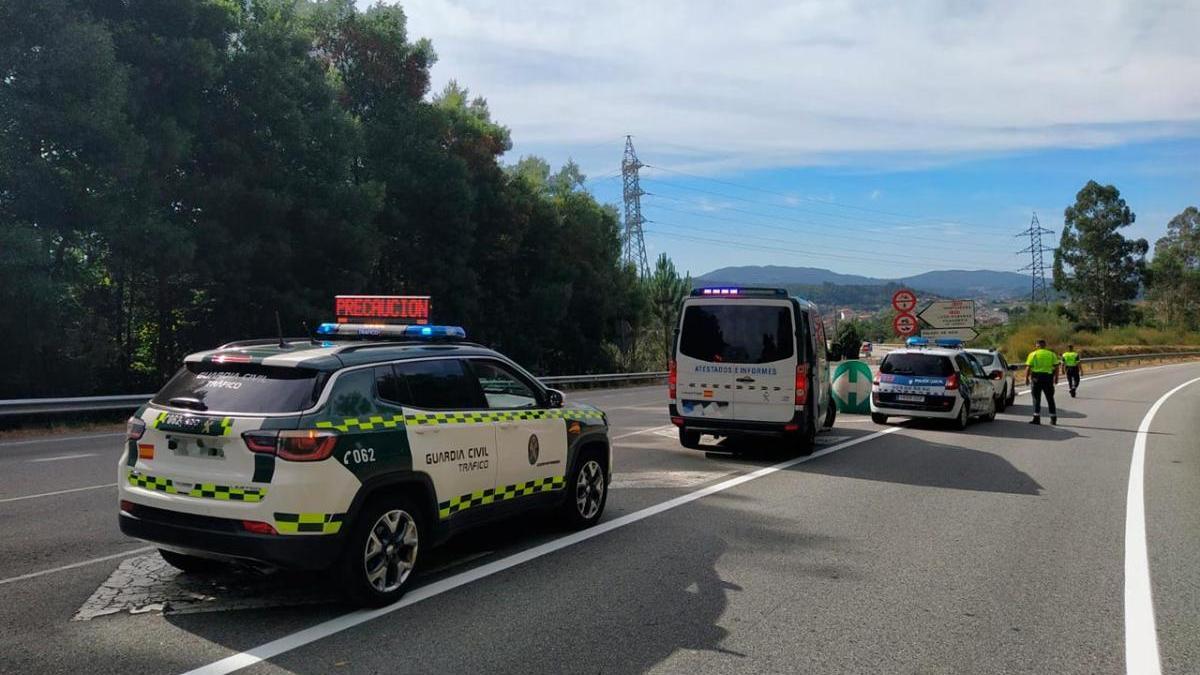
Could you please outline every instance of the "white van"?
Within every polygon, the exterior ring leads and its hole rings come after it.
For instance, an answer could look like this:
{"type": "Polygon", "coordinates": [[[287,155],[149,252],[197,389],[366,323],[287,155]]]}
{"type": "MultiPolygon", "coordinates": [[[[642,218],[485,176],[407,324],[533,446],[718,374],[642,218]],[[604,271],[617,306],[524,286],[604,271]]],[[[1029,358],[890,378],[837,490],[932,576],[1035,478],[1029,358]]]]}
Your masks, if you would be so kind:
{"type": "Polygon", "coordinates": [[[800,452],[812,452],[818,426],[832,427],[837,412],[832,398],[825,330],[815,304],[789,296],[784,289],[750,288],[698,288],[684,301],[674,343],[674,358],[669,365],[669,412],[684,447],[699,448],[702,433],[725,437],[751,436],[782,437],[793,441],[800,452]]]}

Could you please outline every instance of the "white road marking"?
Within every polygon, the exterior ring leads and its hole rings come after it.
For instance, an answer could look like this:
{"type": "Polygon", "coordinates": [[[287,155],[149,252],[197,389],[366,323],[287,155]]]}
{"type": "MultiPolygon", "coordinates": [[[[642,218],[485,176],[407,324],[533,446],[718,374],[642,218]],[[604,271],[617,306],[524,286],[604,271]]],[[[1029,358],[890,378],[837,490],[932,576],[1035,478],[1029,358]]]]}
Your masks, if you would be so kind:
{"type": "Polygon", "coordinates": [[[656,434],[661,431],[667,429],[674,429],[673,425],[666,425],[664,426],[645,428],[611,437],[611,441],[619,440],[633,436],[643,434],[652,433],[656,434]]]}
{"type": "Polygon", "coordinates": [[[116,554],[91,559],[58,567],[0,580],[0,585],[11,583],[34,578],[58,572],[77,568],[109,560],[128,557],[137,554],[155,550],[154,546],[149,546],[130,550],[116,554]]]}
{"type": "Polygon", "coordinates": [[[792,459],[720,482],[577,532],[413,590],[404,595],[398,602],[383,608],[354,611],[192,670],[185,675],[215,675],[233,672],[317,641],[524,563],[697,500],[797,465],[905,429],[901,426],[889,428],[822,449],[810,455],[792,459]]]}
{"type": "Polygon", "coordinates": [[[0,443],[0,447],[5,447],[53,442],[69,442],[74,441],[107,438],[118,436],[124,436],[126,432],[111,432],[109,433],[69,437],[53,437],[19,441],[15,441],[0,443]]]}
{"type": "MultiPolygon", "coordinates": [[[[1084,377],[1081,378],[1080,382],[1099,379],[1138,372],[1142,372],[1176,365],[1180,364],[1166,364],[1164,365],[1126,370],[1084,377]]],[[[1032,389],[1027,389],[1015,392],[1018,395],[1024,395],[1030,393],[1032,389]]],[[[1064,377],[1056,387],[1066,384],[1064,377]]]]}
{"type": "Polygon", "coordinates": [[[656,471],[621,473],[615,473],[609,489],[644,488],[676,488],[689,487],[728,475],[733,471],[701,471],[669,470],[667,471],[656,471]]]}
{"type": "Polygon", "coordinates": [[[58,495],[77,492],[113,487],[118,484],[109,482],[108,484],[97,485],[68,489],[50,492],[0,499],[0,503],[14,502],[31,499],[58,495]]]}
{"type": "Polygon", "coordinates": [[[1194,378],[1166,392],[1153,404],[1139,425],[1133,448],[1129,475],[1125,529],[1125,586],[1124,591],[1126,672],[1148,675],[1156,675],[1161,672],[1154,613],[1146,536],[1144,489],[1144,469],[1147,440],[1153,420],[1161,406],[1174,394],[1191,384],[1200,382],[1200,378],[1194,378]]]}
{"type": "Polygon", "coordinates": [[[28,460],[26,460],[32,463],[48,462],[82,458],[96,456],[98,453],[80,453],[53,457],[28,460]]]}

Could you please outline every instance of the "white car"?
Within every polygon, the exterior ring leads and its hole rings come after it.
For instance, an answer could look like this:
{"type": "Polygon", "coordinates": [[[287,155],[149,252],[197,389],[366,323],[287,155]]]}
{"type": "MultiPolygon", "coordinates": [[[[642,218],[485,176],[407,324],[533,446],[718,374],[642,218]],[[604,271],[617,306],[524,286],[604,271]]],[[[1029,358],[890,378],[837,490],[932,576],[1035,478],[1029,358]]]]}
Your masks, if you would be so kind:
{"type": "Polygon", "coordinates": [[[890,351],[883,359],[872,386],[871,406],[872,422],[884,425],[890,416],[951,419],[958,429],[965,429],[973,417],[991,421],[996,417],[996,406],[991,383],[979,364],[955,342],[939,340],[937,347],[930,347],[926,338],[909,338],[906,348],[890,351]]]}
{"type": "Polygon", "coordinates": [[[1002,354],[993,349],[967,349],[966,351],[973,356],[987,374],[993,386],[997,411],[1001,411],[1013,404],[1016,394],[1015,367],[1007,363],[1002,354]]]}

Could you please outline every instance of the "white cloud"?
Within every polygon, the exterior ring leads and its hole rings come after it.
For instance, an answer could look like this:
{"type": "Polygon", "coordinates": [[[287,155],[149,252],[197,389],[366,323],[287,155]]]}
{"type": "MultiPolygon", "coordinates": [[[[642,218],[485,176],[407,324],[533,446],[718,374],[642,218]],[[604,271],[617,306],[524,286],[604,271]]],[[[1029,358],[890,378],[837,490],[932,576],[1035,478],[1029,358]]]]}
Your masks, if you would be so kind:
{"type": "Polygon", "coordinates": [[[882,197],[882,191],[878,189],[873,189],[869,195],[869,200],[876,201],[882,197]]]}
{"type": "Polygon", "coordinates": [[[846,156],[921,157],[932,163],[963,156],[1047,147],[1092,147],[1200,131],[1200,0],[1167,3],[1148,0],[1120,2],[1015,0],[1011,2],[772,2],[696,0],[651,3],[620,0],[587,2],[410,0],[404,3],[413,37],[431,37],[440,59],[434,70],[435,88],[453,77],[487,99],[496,118],[513,129],[516,155],[535,151],[557,159],[571,153],[592,171],[614,163],[622,134],[633,133],[640,147],[694,170],[846,162],[846,156]]]}

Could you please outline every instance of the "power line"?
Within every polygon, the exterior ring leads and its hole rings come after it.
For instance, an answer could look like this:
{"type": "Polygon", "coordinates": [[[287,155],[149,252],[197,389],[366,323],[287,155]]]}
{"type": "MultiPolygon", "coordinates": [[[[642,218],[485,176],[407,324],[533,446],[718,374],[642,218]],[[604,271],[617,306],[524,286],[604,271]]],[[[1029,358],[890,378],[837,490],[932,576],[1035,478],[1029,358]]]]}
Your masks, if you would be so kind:
{"type": "Polygon", "coordinates": [[[644,165],[638,158],[632,142],[632,137],[627,134],[622,165],[623,191],[625,225],[622,237],[622,258],[624,262],[634,264],[643,278],[649,276],[649,269],[644,240],[643,227],[644,219],[641,212],[641,196],[646,193],[640,188],[639,171],[644,165]]]}
{"type": "Polygon", "coordinates": [[[1043,254],[1047,252],[1051,252],[1055,249],[1042,247],[1042,234],[1053,234],[1052,230],[1041,227],[1036,212],[1034,212],[1029,228],[1015,236],[1020,237],[1028,236],[1031,244],[1017,254],[1029,253],[1031,257],[1031,263],[1018,271],[1031,271],[1031,304],[1045,304],[1049,302],[1049,294],[1046,286],[1045,269],[1043,254]]]}

